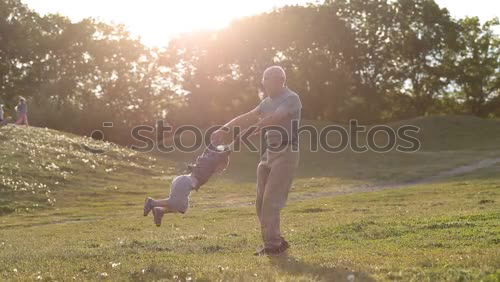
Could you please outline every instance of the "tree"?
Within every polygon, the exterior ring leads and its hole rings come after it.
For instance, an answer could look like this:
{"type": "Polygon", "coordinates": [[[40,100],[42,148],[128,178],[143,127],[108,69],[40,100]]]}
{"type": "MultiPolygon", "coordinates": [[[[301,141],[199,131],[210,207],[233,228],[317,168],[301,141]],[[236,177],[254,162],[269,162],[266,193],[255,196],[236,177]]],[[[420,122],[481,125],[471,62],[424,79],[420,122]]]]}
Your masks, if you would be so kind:
{"type": "Polygon", "coordinates": [[[450,59],[446,51],[456,47],[457,27],[449,15],[448,11],[439,7],[433,0],[398,0],[393,4],[396,12],[394,40],[395,44],[393,57],[400,73],[400,79],[404,82],[403,93],[411,98],[411,102],[415,115],[423,115],[431,113],[432,109],[437,99],[446,95],[445,89],[453,75],[446,67],[450,59]]]}
{"type": "Polygon", "coordinates": [[[0,95],[5,102],[9,102],[20,95],[27,96],[31,95],[29,87],[30,83],[28,78],[28,74],[31,63],[39,59],[35,51],[38,43],[37,41],[39,37],[37,23],[39,16],[30,10],[18,0],[5,0],[0,2],[0,95]]]}
{"type": "Polygon", "coordinates": [[[500,85],[500,39],[493,31],[493,27],[500,24],[497,18],[486,22],[482,25],[477,17],[468,18],[459,20],[460,27],[459,48],[456,54],[455,68],[456,72],[456,83],[459,88],[459,99],[463,99],[465,112],[471,114],[478,116],[486,117],[488,113],[495,110],[494,105],[498,106],[498,100],[500,85]]]}

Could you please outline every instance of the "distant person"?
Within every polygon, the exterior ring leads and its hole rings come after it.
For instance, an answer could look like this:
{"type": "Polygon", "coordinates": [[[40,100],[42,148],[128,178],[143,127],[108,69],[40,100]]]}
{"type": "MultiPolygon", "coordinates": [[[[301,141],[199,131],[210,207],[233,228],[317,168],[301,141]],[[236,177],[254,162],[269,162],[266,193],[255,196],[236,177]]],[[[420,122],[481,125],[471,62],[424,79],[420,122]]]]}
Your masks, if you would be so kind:
{"type": "Polygon", "coordinates": [[[18,105],[16,106],[17,118],[16,125],[24,125],[28,126],[28,119],[27,115],[28,111],[27,106],[26,99],[22,97],[20,97],[18,105]]]}
{"type": "Polygon", "coordinates": [[[6,125],[5,124],[6,122],[4,118],[4,105],[2,104],[0,104],[0,126],[6,125]]]}

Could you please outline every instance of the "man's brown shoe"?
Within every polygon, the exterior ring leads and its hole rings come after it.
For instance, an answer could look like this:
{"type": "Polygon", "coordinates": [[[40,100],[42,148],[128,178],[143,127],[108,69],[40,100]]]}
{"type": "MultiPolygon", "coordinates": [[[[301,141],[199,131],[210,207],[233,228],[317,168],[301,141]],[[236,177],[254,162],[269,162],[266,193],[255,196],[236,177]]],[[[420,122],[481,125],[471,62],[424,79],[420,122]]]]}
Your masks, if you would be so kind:
{"type": "Polygon", "coordinates": [[[253,254],[256,256],[270,255],[273,256],[283,254],[290,246],[288,242],[283,239],[283,240],[280,246],[275,248],[263,248],[253,254]]]}

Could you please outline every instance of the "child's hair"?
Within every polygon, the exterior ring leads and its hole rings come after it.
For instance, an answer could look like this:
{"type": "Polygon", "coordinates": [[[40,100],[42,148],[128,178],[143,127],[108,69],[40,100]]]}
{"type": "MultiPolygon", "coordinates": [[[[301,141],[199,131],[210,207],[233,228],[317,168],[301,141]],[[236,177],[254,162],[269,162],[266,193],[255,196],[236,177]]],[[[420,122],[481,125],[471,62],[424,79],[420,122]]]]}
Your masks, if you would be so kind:
{"type": "Polygon", "coordinates": [[[20,96],[19,99],[19,101],[25,102],[26,100],[24,97],[20,96]]]}

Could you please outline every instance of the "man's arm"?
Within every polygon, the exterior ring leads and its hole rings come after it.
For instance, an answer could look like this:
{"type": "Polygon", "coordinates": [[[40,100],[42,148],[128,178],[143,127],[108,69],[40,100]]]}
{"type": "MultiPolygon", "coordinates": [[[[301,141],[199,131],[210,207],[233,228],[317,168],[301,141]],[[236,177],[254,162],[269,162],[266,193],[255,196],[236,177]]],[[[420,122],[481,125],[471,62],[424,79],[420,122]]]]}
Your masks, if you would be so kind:
{"type": "Polygon", "coordinates": [[[262,128],[268,126],[272,126],[277,124],[283,120],[291,114],[285,109],[279,109],[275,111],[275,112],[268,116],[262,119],[255,124],[256,127],[257,125],[257,132],[262,128]]]}
{"type": "Polygon", "coordinates": [[[256,108],[248,112],[238,116],[227,123],[223,126],[223,128],[227,128],[231,131],[233,131],[235,127],[239,126],[240,127],[245,128],[257,122],[259,117],[258,108],[256,108]]]}
{"type": "Polygon", "coordinates": [[[285,119],[289,117],[295,112],[301,110],[302,106],[300,99],[296,96],[291,96],[270,115],[262,119],[256,124],[257,128],[256,134],[263,128],[267,126],[272,126],[281,123],[285,119]]]}
{"type": "Polygon", "coordinates": [[[248,112],[238,116],[227,123],[222,127],[214,132],[211,137],[212,143],[217,144],[222,144],[222,142],[227,133],[234,131],[235,127],[246,128],[254,124],[258,121],[259,115],[259,111],[258,106],[252,110],[248,112]]]}

